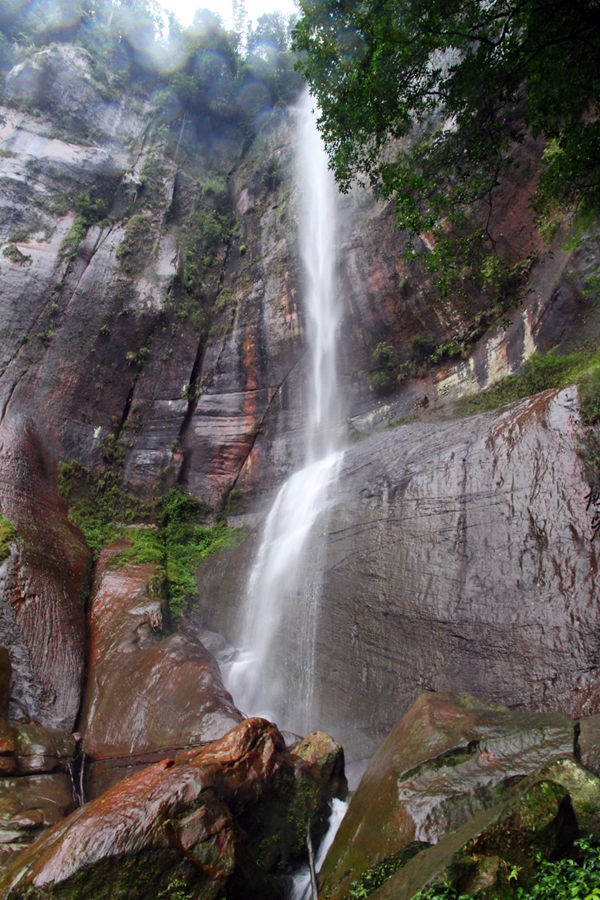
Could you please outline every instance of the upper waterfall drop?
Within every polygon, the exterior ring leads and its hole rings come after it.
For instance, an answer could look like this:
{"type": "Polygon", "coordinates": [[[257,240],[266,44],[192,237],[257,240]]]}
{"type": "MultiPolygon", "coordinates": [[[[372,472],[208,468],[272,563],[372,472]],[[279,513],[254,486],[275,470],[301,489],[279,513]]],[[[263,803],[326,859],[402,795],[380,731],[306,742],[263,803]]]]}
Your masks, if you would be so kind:
{"type": "Polygon", "coordinates": [[[314,684],[314,660],[318,626],[321,580],[318,549],[307,567],[303,558],[308,537],[327,507],[330,487],[336,479],[342,454],[339,448],[341,409],[337,373],[337,332],[341,314],[337,288],[336,267],[336,211],[337,189],[316,124],[317,117],[307,90],[296,110],[298,125],[297,182],[300,197],[299,222],[299,244],[305,280],[304,301],[307,343],[311,358],[306,436],[304,449],[305,465],[283,484],[268,515],[248,583],[240,618],[240,642],[245,649],[240,658],[222,669],[236,704],[247,714],[260,714],[278,722],[280,727],[303,733],[315,725],[314,684]]]}
{"type": "Polygon", "coordinates": [[[338,193],[321,137],[317,128],[317,118],[312,99],[306,90],[298,107],[299,127],[298,160],[297,168],[301,199],[299,236],[300,250],[306,281],[304,302],[307,318],[307,336],[312,355],[307,448],[307,463],[319,458],[332,451],[338,443],[337,432],[340,421],[339,394],[337,372],[337,333],[340,317],[340,308],[336,278],[336,201],[338,193]]]}

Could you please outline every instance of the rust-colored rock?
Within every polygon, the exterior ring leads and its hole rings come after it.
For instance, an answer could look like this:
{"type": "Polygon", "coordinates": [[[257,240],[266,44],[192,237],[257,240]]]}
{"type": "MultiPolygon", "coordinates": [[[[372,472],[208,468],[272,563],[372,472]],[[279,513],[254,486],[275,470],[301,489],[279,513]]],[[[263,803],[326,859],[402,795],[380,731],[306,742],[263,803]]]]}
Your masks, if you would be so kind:
{"type": "Polygon", "coordinates": [[[89,607],[90,662],[88,680],[80,727],[83,735],[82,749],[86,756],[86,796],[95,796],[117,780],[131,774],[131,766],[144,766],[188,746],[220,738],[242,719],[224,687],[215,661],[199,642],[189,636],[177,633],[166,636],[163,629],[164,602],[153,589],[154,564],[120,566],[118,555],[128,544],[122,540],[105,549],[98,560],[89,607]]]}
{"type": "Polygon", "coordinates": [[[478,813],[504,799],[510,784],[534,771],[552,757],[572,753],[574,746],[574,723],[565,716],[554,714],[534,714],[515,712],[496,704],[487,704],[469,695],[430,693],[421,696],[392,731],[369,765],[325,860],[321,874],[323,892],[334,900],[342,898],[352,884],[369,868],[416,842],[425,845],[435,843],[478,813]]]}
{"type": "Polygon", "coordinates": [[[107,898],[107,883],[114,895],[122,892],[131,900],[157,896],[170,885],[184,887],[190,897],[205,900],[226,895],[246,900],[254,897],[280,898],[283,888],[281,877],[292,863],[303,858],[305,847],[306,820],[310,818],[314,835],[322,835],[331,792],[315,766],[285,752],[284,740],[274,726],[262,719],[249,719],[209,746],[154,765],[117,784],[103,796],[83,806],[25,852],[0,879],[0,897],[4,898],[12,885],[11,897],[63,897],[85,881],[87,899],[107,898]]]}

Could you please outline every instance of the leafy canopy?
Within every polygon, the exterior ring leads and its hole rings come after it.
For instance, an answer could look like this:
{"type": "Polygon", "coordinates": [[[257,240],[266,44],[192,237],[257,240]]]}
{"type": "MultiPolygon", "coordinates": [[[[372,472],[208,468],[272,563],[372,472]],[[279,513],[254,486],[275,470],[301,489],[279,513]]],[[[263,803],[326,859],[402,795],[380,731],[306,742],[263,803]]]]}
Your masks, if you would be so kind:
{"type": "Polygon", "coordinates": [[[534,204],[538,214],[549,214],[556,206],[577,205],[582,213],[596,215],[600,209],[600,4],[595,0],[324,0],[300,0],[303,14],[294,32],[294,48],[303,53],[300,68],[321,108],[320,125],[338,183],[346,191],[355,177],[366,177],[386,197],[395,197],[400,225],[413,236],[430,234],[435,251],[426,253],[422,244],[412,243],[447,283],[467,267],[492,280],[511,258],[511,251],[494,225],[492,207],[509,169],[520,165],[519,147],[527,137],[539,138],[545,147],[534,204]]]}

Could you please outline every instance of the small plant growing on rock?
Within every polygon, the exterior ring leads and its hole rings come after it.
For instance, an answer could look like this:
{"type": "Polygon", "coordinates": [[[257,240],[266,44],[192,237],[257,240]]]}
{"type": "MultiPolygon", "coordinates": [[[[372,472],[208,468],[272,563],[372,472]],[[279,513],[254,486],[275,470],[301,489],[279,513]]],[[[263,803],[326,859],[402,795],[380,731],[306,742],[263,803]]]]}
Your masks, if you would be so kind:
{"type": "Polygon", "coordinates": [[[16,533],[15,529],[9,521],[0,514],[0,562],[3,562],[8,556],[10,552],[9,545],[16,539],[16,533]]]}
{"type": "MultiPolygon", "coordinates": [[[[545,861],[539,853],[535,859],[536,867],[535,874],[528,884],[519,884],[521,869],[517,866],[512,866],[507,870],[506,881],[501,894],[493,895],[520,900],[596,900],[600,895],[600,847],[590,839],[585,838],[575,842],[573,857],[557,860],[545,861]]],[[[434,886],[417,895],[416,900],[468,900],[468,896],[449,883],[434,886]]]]}
{"type": "Polygon", "coordinates": [[[22,253],[14,243],[10,243],[3,250],[3,256],[7,258],[16,265],[23,265],[31,261],[31,256],[22,253]]]}

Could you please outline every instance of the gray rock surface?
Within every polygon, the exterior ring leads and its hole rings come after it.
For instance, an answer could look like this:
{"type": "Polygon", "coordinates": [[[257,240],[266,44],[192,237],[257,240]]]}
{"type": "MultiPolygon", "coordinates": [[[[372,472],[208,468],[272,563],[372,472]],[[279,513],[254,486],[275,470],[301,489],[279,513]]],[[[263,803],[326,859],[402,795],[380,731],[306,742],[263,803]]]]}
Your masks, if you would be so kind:
{"type": "MultiPolygon", "coordinates": [[[[599,699],[596,672],[599,618],[596,543],[592,543],[591,512],[586,509],[588,490],[577,451],[579,415],[576,389],[545,393],[501,410],[463,420],[406,425],[364,440],[346,450],[328,509],[313,528],[305,554],[312,584],[317,564],[321,573],[313,678],[315,724],[342,739],[350,759],[368,756],[423,690],[465,691],[519,709],[559,711],[575,716],[594,712],[599,699]]],[[[198,575],[214,627],[235,638],[235,601],[242,591],[247,568],[235,566],[249,555],[243,546],[226,559],[209,561],[198,575]]],[[[291,664],[304,612],[300,598],[273,655],[272,672],[283,673],[285,695],[304,675],[291,664]]]]}

